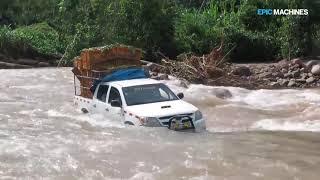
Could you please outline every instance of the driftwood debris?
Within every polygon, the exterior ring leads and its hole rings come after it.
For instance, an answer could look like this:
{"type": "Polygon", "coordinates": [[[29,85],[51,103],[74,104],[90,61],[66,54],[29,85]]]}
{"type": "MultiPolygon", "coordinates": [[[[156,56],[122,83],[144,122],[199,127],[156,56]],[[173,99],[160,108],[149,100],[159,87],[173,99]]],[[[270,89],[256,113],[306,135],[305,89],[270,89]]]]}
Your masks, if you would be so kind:
{"type": "Polygon", "coordinates": [[[220,46],[213,49],[208,55],[198,56],[192,55],[188,57],[187,55],[184,60],[180,61],[174,61],[166,59],[162,59],[162,64],[165,66],[164,71],[169,74],[173,76],[191,81],[202,81],[210,79],[218,78],[224,75],[224,70],[222,69],[225,64],[225,57],[223,54],[223,41],[220,46]]]}

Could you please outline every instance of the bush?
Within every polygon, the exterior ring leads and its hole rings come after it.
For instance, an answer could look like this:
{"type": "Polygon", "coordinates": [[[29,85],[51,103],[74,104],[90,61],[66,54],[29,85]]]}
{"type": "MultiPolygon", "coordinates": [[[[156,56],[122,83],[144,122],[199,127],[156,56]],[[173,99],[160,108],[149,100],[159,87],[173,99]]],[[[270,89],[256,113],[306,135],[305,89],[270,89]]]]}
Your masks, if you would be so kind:
{"type": "Polygon", "coordinates": [[[291,58],[301,56],[306,56],[312,48],[312,34],[311,21],[312,17],[298,16],[293,16],[289,17],[283,16],[258,16],[256,12],[257,8],[294,8],[303,7],[301,0],[286,2],[280,0],[264,1],[249,0],[241,2],[233,0],[225,1],[210,1],[210,5],[202,10],[189,10],[181,11],[180,15],[175,24],[175,38],[179,52],[194,52],[198,54],[208,53],[213,47],[218,45],[222,38],[225,40],[225,53],[235,46],[236,48],[231,52],[229,57],[234,61],[248,61],[273,60],[276,58],[291,58]]]}
{"type": "Polygon", "coordinates": [[[16,57],[23,56],[33,56],[38,53],[36,51],[36,50],[29,45],[28,42],[27,42],[16,36],[16,34],[12,31],[10,27],[5,26],[0,28],[0,52],[6,54],[10,56],[16,57]]]}
{"type": "Polygon", "coordinates": [[[232,11],[232,12],[225,13],[221,12],[221,8],[219,5],[211,3],[211,5],[207,8],[202,11],[196,10],[181,10],[179,18],[176,19],[175,26],[175,40],[177,44],[179,53],[186,52],[193,52],[197,54],[204,54],[210,52],[212,48],[220,44],[221,41],[224,37],[224,28],[232,24],[234,25],[237,24],[236,13],[232,11]]]}
{"type": "Polygon", "coordinates": [[[272,60],[276,57],[277,51],[277,46],[276,42],[272,36],[265,35],[264,33],[254,32],[247,31],[238,27],[230,26],[225,29],[226,43],[226,48],[229,49],[236,47],[231,52],[229,56],[231,60],[244,62],[255,61],[272,60]]]}
{"type": "Polygon", "coordinates": [[[175,39],[177,43],[179,52],[194,52],[198,54],[202,54],[209,53],[213,47],[218,46],[223,39],[224,41],[224,51],[227,52],[235,47],[235,49],[231,51],[230,56],[232,60],[242,61],[259,60],[268,60],[273,59],[276,52],[275,43],[273,43],[273,37],[264,33],[261,33],[257,31],[249,31],[241,21],[244,15],[242,14],[246,11],[240,11],[233,6],[235,2],[228,4],[223,4],[221,5],[212,3],[208,8],[203,11],[189,10],[182,12],[180,18],[177,20],[175,25],[176,29],[175,39]],[[229,12],[226,11],[227,8],[229,12]]]}
{"type": "Polygon", "coordinates": [[[291,1],[275,0],[261,1],[251,0],[138,0],[21,0],[3,0],[0,4],[0,24],[6,24],[10,27],[0,27],[0,35],[1,51],[9,52],[13,55],[22,54],[53,54],[66,52],[63,63],[69,64],[73,56],[77,55],[82,48],[118,43],[132,45],[143,49],[145,53],[145,58],[155,62],[159,51],[173,59],[177,54],[185,52],[193,52],[201,55],[209,52],[214,47],[219,45],[223,38],[225,43],[225,52],[236,46],[229,56],[234,60],[272,60],[276,57],[284,58],[309,55],[313,45],[317,47],[319,43],[316,32],[319,28],[320,17],[317,12],[320,6],[318,2],[311,0],[295,0],[291,1]],[[308,8],[310,13],[308,17],[295,16],[258,16],[256,12],[257,8],[308,8]],[[48,22],[33,25],[29,25],[39,22],[48,22]],[[11,27],[18,27],[18,29],[12,30],[11,27]]]}
{"type": "Polygon", "coordinates": [[[108,12],[109,16],[113,17],[113,21],[111,25],[113,28],[113,33],[118,40],[118,43],[128,44],[142,48],[147,52],[146,57],[152,58],[154,53],[158,51],[164,52],[167,55],[172,57],[175,55],[174,32],[174,18],[176,15],[176,9],[175,5],[172,0],[165,0],[161,1],[157,0],[142,0],[138,1],[134,0],[121,0],[112,4],[113,9],[108,12]]]}
{"type": "Polygon", "coordinates": [[[51,56],[63,51],[63,43],[59,43],[59,37],[58,33],[47,24],[45,23],[35,24],[30,26],[22,27],[12,30],[9,26],[4,26],[0,28],[0,43],[1,51],[6,54],[18,57],[21,56],[33,57],[38,56],[51,56]]]}
{"type": "Polygon", "coordinates": [[[193,52],[197,54],[203,54],[208,52],[215,46],[216,46],[219,41],[219,29],[215,28],[213,22],[208,19],[205,14],[199,13],[195,11],[185,11],[181,13],[180,18],[176,22],[175,27],[175,41],[176,41],[179,53],[188,52],[193,52]]]}
{"type": "Polygon", "coordinates": [[[312,45],[312,41],[308,36],[309,35],[307,29],[305,29],[309,27],[306,25],[307,22],[305,17],[287,17],[282,19],[282,21],[283,25],[279,28],[279,30],[275,36],[277,37],[278,45],[280,48],[279,56],[290,59],[291,58],[295,57],[306,56],[311,48],[309,45],[312,45]]]}

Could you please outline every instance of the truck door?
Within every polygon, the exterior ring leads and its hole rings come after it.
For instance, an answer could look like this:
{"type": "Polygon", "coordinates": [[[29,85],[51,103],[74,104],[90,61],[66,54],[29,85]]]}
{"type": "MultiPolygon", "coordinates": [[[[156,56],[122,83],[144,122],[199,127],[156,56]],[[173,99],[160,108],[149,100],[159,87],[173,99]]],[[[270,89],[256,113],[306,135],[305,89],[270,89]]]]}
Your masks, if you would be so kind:
{"type": "Polygon", "coordinates": [[[109,110],[109,116],[114,119],[117,120],[121,121],[123,120],[122,115],[122,108],[123,101],[121,97],[120,93],[118,89],[114,87],[111,87],[109,94],[108,99],[107,109],[109,110]],[[120,102],[121,107],[111,107],[111,101],[116,100],[120,102]]]}
{"type": "Polygon", "coordinates": [[[93,100],[93,102],[92,106],[93,112],[101,114],[104,116],[106,116],[108,115],[108,111],[106,103],[107,95],[107,93],[109,89],[109,85],[99,85],[97,89],[97,92],[95,92],[93,100]]]}

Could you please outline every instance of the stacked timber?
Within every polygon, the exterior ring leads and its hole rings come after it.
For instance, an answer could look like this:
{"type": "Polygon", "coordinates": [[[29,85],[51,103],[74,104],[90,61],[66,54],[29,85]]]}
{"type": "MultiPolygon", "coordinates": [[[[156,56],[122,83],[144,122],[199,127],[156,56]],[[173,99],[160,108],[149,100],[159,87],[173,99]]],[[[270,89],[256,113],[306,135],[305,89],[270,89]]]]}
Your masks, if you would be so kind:
{"type": "Polygon", "coordinates": [[[100,47],[91,48],[82,50],[80,56],[74,58],[74,65],[73,72],[80,82],[80,96],[88,98],[92,98],[93,95],[89,88],[93,85],[94,80],[101,78],[112,71],[117,69],[121,69],[131,67],[137,67],[141,66],[140,60],[143,52],[139,49],[133,47],[117,44],[116,45],[112,45],[100,47]]]}

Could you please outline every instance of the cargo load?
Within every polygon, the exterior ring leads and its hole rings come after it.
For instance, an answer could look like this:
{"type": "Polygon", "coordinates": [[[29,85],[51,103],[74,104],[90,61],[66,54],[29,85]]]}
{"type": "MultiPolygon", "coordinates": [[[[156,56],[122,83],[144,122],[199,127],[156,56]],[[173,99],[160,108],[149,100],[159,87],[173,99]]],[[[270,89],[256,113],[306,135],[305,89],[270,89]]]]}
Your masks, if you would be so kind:
{"type": "MultiPolygon", "coordinates": [[[[134,67],[141,67],[141,63],[140,61],[142,54],[141,50],[133,47],[119,44],[92,48],[82,50],[80,56],[74,58],[74,67],[72,71],[80,83],[80,93],[79,95],[86,98],[92,98],[93,95],[90,89],[93,85],[94,81],[102,78],[108,74],[116,70],[134,67]]],[[[78,91],[77,86],[75,86],[75,94],[78,91]]]]}

